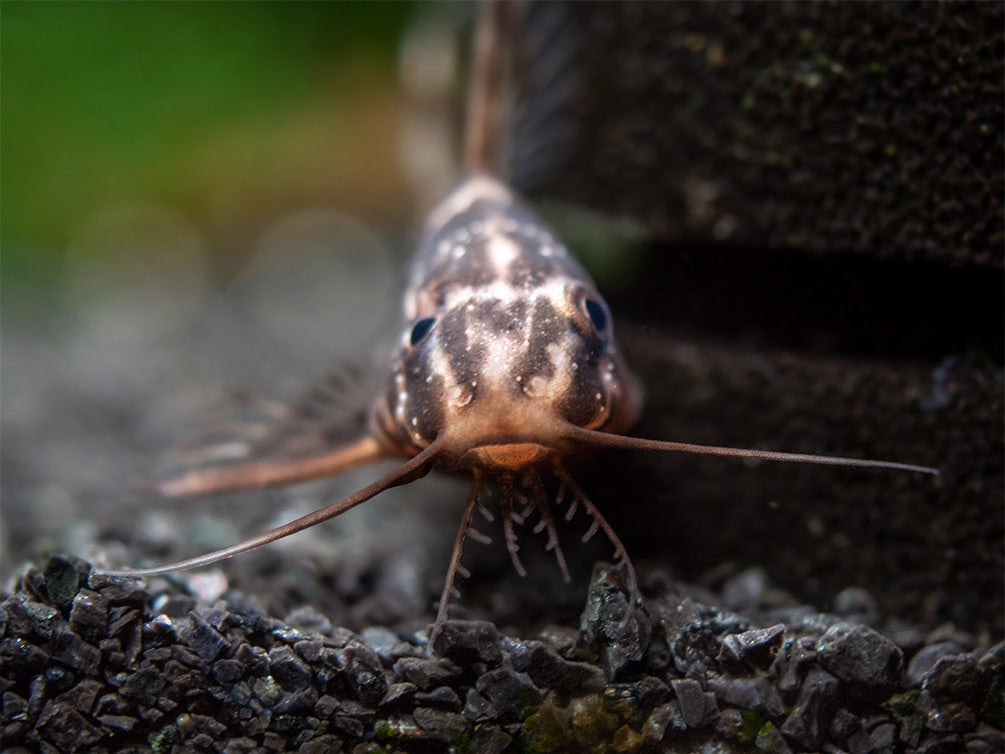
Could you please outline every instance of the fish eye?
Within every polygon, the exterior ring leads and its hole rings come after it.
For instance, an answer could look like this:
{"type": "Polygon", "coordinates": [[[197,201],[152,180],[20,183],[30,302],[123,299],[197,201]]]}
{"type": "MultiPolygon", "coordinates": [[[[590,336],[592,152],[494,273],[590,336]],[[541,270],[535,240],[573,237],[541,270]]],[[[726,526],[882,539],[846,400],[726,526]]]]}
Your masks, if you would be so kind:
{"type": "Polygon", "coordinates": [[[415,322],[412,328],[409,341],[411,346],[415,346],[425,339],[435,323],[436,319],[432,317],[426,317],[415,322]]]}
{"type": "Polygon", "coordinates": [[[605,307],[599,302],[589,298],[585,298],[583,305],[584,309],[591,323],[597,332],[601,334],[605,332],[608,322],[608,316],[605,307]]]}

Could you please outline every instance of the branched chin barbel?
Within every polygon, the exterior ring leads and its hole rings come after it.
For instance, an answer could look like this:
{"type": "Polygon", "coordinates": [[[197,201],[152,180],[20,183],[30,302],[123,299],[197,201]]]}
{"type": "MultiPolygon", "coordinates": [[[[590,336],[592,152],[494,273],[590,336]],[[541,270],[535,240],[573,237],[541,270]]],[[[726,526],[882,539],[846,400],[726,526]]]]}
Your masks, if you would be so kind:
{"type": "Polygon", "coordinates": [[[512,30],[519,7],[512,3],[484,3],[478,26],[469,105],[466,165],[470,176],[429,215],[404,297],[404,324],[386,386],[372,405],[366,434],[349,443],[278,460],[257,457],[252,445],[243,459],[182,474],[155,485],[164,496],[188,496],[295,483],[333,475],[383,459],[405,458],[404,464],[359,491],[285,525],[218,551],[156,568],[109,572],[123,575],[146,576],[208,565],[275,541],[339,515],[390,488],[413,482],[435,467],[472,472],[474,485],[462,516],[437,613],[436,626],[443,624],[457,575],[467,575],[460,558],[466,538],[485,539],[472,525],[476,511],[493,518],[479,498],[488,481],[498,482],[502,529],[514,567],[523,575],[514,526],[537,512],[536,532],[544,531],[566,580],[568,573],[540,472],[556,474],[570,520],[581,505],[592,520],[585,539],[601,529],[626,567],[631,592],[637,595],[637,579],[626,550],[612,528],[568,472],[562,460],[586,447],[595,446],[888,469],[937,474],[937,469],[895,462],[700,445],[625,436],[641,409],[642,391],[617,350],[608,306],[590,278],[545,225],[494,173],[492,156],[500,151],[502,89],[508,82],[503,30],[512,30]]]}

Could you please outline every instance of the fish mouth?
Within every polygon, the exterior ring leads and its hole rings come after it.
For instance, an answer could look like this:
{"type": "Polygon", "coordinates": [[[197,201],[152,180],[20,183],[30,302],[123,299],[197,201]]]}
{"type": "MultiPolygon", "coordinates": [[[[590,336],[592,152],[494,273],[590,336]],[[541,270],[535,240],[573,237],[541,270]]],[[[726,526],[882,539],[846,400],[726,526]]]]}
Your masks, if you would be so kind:
{"type": "Polygon", "coordinates": [[[513,471],[522,469],[538,464],[555,453],[554,449],[537,443],[519,442],[480,445],[470,450],[468,456],[470,465],[479,467],[513,471]]]}

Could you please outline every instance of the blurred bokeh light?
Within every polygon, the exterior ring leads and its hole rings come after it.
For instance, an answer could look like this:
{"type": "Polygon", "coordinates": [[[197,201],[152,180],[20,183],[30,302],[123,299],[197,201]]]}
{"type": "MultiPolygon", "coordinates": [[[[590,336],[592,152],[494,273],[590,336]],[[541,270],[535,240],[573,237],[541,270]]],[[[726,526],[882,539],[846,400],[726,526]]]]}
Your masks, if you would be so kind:
{"type": "Polygon", "coordinates": [[[231,3],[5,2],[2,6],[2,218],[3,281],[6,307],[56,293],[68,271],[69,249],[75,249],[72,272],[81,268],[79,235],[87,236],[110,215],[141,203],[151,213],[188,227],[213,258],[238,257],[281,215],[308,206],[332,206],[374,224],[396,218],[408,196],[396,151],[400,111],[394,59],[404,28],[414,14],[410,3],[231,3]]]}

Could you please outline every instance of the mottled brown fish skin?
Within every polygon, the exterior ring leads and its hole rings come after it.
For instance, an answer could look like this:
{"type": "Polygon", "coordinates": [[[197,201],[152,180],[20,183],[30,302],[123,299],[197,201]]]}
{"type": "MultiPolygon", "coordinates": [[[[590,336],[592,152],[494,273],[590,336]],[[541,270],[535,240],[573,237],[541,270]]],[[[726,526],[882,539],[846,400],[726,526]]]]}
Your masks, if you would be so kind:
{"type": "Polygon", "coordinates": [[[467,180],[431,214],[418,251],[404,299],[404,324],[390,381],[374,412],[374,429],[382,438],[405,454],[414,454],[439,437],[444,437],[444,466],[519,469],[573,450],[562,429],[565,423],[602,431],[623,432],[635,421],[641,400],[640,387],[623,362],[615,343],[608,307],[589,276],[538,218],[497,180],[479,174],[467,180]],[[536,453],[527,448],[481,452],[480,447],[536,444],[541,450],[536,453]]]}

